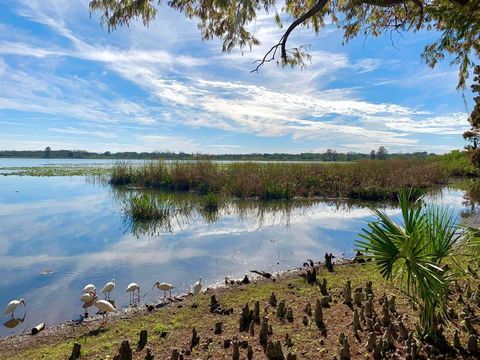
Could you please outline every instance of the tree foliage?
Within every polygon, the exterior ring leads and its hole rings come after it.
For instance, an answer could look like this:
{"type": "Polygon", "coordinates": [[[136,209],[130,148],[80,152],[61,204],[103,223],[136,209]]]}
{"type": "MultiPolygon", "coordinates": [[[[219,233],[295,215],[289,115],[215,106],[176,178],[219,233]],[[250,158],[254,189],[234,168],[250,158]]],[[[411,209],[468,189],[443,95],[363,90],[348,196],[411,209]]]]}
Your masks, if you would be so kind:
{"type": "MultiPolygon", "coordinates": [[[[433,67],[448,55],[453,56],[453,62],[459,66],[459,87],[465,87],[465,82],[474,63],[473,59],[478,59],[480,54],[480,2],[476,0],[286,0],[282,2],[271,0],[171,0],[166,5],[183,13],[189,18],[197,19],[202,39],[220,38],[223,42],[223,51],[230,51],[235,48],[249,48],[260,43],[250,25],[263,13],[271,14],[279,27],[284,28],[285,32],[258,63],[256,70],[266,62],[275,61],[284,66],[303,66],[310,58],[307,47],[287,48],[287,42],[290,35],[298,26],[307,27],[317,34],[331,21],[342,31],[345,42],[360,35],[375,36],[390,32],[417,32],[421,30],[434,31],[438,36],[434,42],[426,46],[422,55],[427,64],[433,67]],[[286,16],[295,19],[286,27],[283,23],[286,16]]],[[[90,12],[101,12],[101,21],[111,32],[120,26],[128,26],[133,20],[141,19],[146,27],[154,20],[163,0],[91,0],[90,5],[90,12]]]]}
{"type": "Polygon", "coordinates": [[[471,143],[466,147],[469,151],[472,162],[477,168],[480,168],[480,149],[478,148],[480,137],[480,64],[474,68],[474,76],[473,83],[471,87],[473,93],[478,95],[474,97],[474,107],[470,115],[468,120],[470,124],[471,128],[463,134],[464,139],[471,143]]]}

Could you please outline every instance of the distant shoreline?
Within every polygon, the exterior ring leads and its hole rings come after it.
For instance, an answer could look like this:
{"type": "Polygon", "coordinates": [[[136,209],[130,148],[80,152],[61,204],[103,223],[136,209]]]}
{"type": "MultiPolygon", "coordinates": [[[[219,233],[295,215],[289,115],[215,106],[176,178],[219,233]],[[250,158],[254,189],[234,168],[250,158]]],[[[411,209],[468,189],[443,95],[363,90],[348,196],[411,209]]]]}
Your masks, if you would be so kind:
{"type": "Polygon", "coordinates": [[[385,149],[380,152],[360,153],[354,152],[343,153],[330,149],[323,153],[317,153],[313,152],[293,154],[291,153],[261,153],[227,154],[213,154],[174,152],[117,152],[115,153],[107,151],[102,153],[79,150],[53,150],[48,148],[44,150],[0,150],[0,159],[5,158],[36,159],[81,159],[142,160],[211,160],[226,161],[230,160],[235,161],[311,161],[334,162],[355,161],[367,159],[373,159],[382,160],[395,158],[396,159],[416,159],[435,158],[441,155],[426,152],[404,153],[395,153],[389,154],[385,149]]]}

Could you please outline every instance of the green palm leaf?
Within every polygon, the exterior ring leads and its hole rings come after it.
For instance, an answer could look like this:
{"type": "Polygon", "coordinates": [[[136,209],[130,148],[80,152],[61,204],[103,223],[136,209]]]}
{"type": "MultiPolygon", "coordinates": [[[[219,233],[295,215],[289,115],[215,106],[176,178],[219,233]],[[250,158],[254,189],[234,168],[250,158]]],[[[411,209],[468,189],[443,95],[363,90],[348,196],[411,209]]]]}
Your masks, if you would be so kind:
{"type": "Polygon", "coordinates": [[[459,225],[458,220],[449,209],[443,209],[437,206],[427,206],[422,198],[411,202],[409,193],[404,192],[399,195],[399,202],[401,213],[401,221],[397,222],[383,211],[373,210],[376,220],[368,224],[359,235],[361,239],[356,242],[356,248],[363,253],[365,257],[371,259],[373,264],[384,278],[393,281],[402,287],[407,295],[415,302],[421,305],[421,311],[420,318],[422,327],[425,333],[433,334],[436,330],[436,315],[444,313],[445,304],[451,279],[450,272],[442,267],[442,261],[453,253],[457,245],[461,243],[466,233],[459,225]]]}

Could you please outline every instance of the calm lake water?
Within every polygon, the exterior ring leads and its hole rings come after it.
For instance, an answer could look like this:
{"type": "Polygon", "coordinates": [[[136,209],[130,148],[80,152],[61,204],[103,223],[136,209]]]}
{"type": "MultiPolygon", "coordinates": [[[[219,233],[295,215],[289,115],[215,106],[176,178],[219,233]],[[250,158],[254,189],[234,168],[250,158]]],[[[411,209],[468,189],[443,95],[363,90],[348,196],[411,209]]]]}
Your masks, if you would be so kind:
{"type": "MultiPolygon", "coordinates": [[[[8,176],[0,178],[0,281],[0,306],[5,306],[11,299],[24,298],[27,304],[27,314],[24,322],[14,329],[0,326],[0,337],[28,330],[42,321],[51,326],[66,320],[78,319],[83,312],[79,298],[84,284],[93,283],[99,288],[112,279],[116,278],[117,288],[110,294],[118,306],[126,306],[130,302],[125,290],[128,283],[137,282],[142,288],[142,302],[153,302],[157,294],[151,290],[155,281],[175,283],[174,295],[187,292],[200,275],[208,285],[223,281],[225,276],[240,278],[254,268],[271,272],[300,266],[308,257],[320,261],[326,251],[342,256],[354,256],[353,245],[365,223],[372,219],[368,204],[324,201],[310,202],[304,201],[263,203],[251,201],[235,201],[225,205],[213,218],[194,210],[185,215],[173,218],[169,225],[154,229],[142,226],[132,226],[122,213],[124,194],[104,185],[95,183],[83,177],[27,177],[8,176]],[[46,269],[53,271],[51,275],[40,275],[46,269]]],[[[452,207],[456,213],[469,210],[462,191],[446,189],[431,198],[433,202],[452,207]]],[[[387,207],[387,211],[393,215],[400,213],[395,208],[387,207]]],[[[2,315],[1,325],[10,318],[2,315]]],[[[191,195],[178,195],[181,201],[191,195]]],[[[23,307],[16,313],[23,316],[23,307]]]]}

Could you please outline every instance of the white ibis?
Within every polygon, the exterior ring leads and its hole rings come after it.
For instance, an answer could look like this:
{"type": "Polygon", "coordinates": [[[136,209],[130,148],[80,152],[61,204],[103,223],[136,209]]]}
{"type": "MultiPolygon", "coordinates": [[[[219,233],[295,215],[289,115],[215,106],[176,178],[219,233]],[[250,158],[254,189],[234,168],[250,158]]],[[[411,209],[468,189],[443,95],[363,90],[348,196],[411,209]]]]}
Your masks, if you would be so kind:
{"type": "Polygon", "coordinates": [[[91,284],[87,284],[83,289],[82,292],[85,293],[96,292],[96,288],[95,285],[91,284]]]}
{"type": "Polygon", "coordinates": [[[12,320],[14,317],[14,313],[19,304],[23,304],[26,311],[26,307],[25,300],[23,299],[17,299],[19,300],[14,300],[10,301],[5,309],[4,314],[9,315],[7,314],[11,314],[12,320]]]}
{"type": "Polygon", "coordinates": [[[167,283],[164,283],[156,282],[152,288],[152,289],[156,287],[160,292],[161,289],[164,293],[164,300],[166,297],[166,293],[168,290],[170,298],[172,296],[171,294],[171,290],[175,288],[175,286],[171,284],[167,283]]]}
{"type": "Polygon", "coordinates": [[[138,301],[140,301],[140,287],[138,284],[134,283],[130,283],[127,287],[126,292],[128,292],[130,297],[130,303],[134,302],[135,291],[138,295],[138,301]]]}
{"type": "Polygon", "coordinates": [[[197,304],[198,302],[198,296],[202,288],[202,278],[199,278],[199,281],[196,282],[193,287],[193,293],[194,295],[197,299],[197,304]]]}
{"type": "Polygon", "coordinates": [[[116,312],[118,311],[109,301],[105,300],[98,300],[98,296],[95,295],[93,301],[95,306],[102,312],[103,319],[102,326],[106,321],[106,315],[110,312],[116,312]]]}
{"type": "Polygon", "coordinates": [[[96,296],[95,292],[88,292],[90,293],[83,294],[80,298],[80,300],[84,303],[82,307],[85,309],[85,317],[89,316],[88,315],[88,308],[94,305],[96,296]]]}
{"type": "Polygon", "coordinates": [[[106,299],[110,300],[110,296],[109,298],[110,293],[115,287],[115,279],[112,279],[112,281],[105,284],[101,291],[101,293],[104,293],[105,295],[105,299],[108,300],[106,299]]]}

